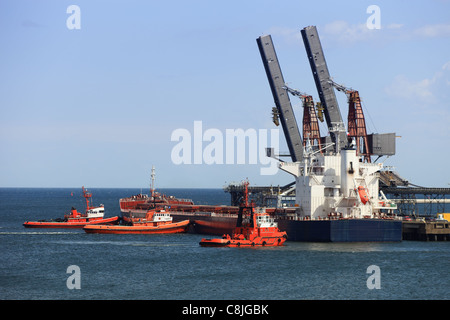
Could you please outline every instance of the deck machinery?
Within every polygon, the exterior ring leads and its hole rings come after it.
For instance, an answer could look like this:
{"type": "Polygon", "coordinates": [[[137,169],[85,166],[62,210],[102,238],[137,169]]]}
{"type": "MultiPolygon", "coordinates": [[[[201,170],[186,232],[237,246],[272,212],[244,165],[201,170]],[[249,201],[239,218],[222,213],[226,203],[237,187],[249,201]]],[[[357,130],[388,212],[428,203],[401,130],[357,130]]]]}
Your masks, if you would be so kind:
{"type": "MultiPolygon", "coordinates": [[[[276,107],[275,117],[278,114],[285,136],[292,162],[280,161],[279,168],[295,176],[296,214],[285,221],[280,217],[279,226],[286,230],[290,239],[300,241],[401,241],[401,221],[394,219],[395,204],[379,192],[379,172],[383,167],[382,163],[372,163],[371,155],[395,155],[395,134],[367,134],[358,92],[335,84],[330,76],[316,27],[310,26],[301,30],[303,40],[321,104],[315,105],[320,115],[316,114],[312,97],[297,90],[288,87],[284,80],[272,40],[270,35],[258,37],[257,42],[276,107]],[[289,93],[303,100],[303,140],[300,134],[289,98],[289,93]],[[334,90],[335,88],[347,94],[349,101],[348,134],[341,114],[334,90]],[[330,136],[321,137],[318,129],[317,120],[321,118],[321,112],[324,115],[330,136]]],[[[273,156],[272,152],[267,153],[273,156]]]]}

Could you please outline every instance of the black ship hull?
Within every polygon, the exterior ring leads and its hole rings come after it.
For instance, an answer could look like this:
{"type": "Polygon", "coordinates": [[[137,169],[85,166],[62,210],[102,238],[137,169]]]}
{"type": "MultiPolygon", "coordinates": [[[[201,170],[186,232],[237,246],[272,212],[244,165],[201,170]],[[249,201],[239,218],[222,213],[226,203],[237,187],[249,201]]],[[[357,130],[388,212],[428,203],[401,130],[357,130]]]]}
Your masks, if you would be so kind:
{"type": "Polygon", "coordinates": [[[288,235],[288,241],[319,242],[397,242],[402,240],[402,222],[397,220],[377,219],[342,219],[338,220],[322,220],[306,221],[284,220],[279,220],[278,223],[280,230],[286,231],[288,235]]]}
{"type": "MultiPolygon", "coordinates": [[[[301,220],[275,219],[281,231],[286,231],[288,236],[288,241],[309,242],[397,242],[402,240],[402,222],[398,220],[380,219],[348,219],[326,220],[301,220]]],[[[173,212],[171,214],[175,221],[179,221],[189,219],[192,225],[191,232],[202,234],[218,235],[231,234],[236,226],[237,217],[233,216],[219,216],[200,214],[187,215],[173,212]]]]}

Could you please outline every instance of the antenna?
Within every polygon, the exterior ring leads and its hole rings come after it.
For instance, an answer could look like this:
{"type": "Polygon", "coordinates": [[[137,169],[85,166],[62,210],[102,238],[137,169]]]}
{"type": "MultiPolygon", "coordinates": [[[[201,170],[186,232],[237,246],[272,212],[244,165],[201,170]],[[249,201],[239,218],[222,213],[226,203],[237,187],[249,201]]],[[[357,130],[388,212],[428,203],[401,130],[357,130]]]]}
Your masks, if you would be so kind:
{"type": "Polygon", "coordinates": [[[151,197],[155,196],[154,195],[155,187],[155,168],[156,167],[152,166],[151,177],[152,182],[151,183],[151,190],[150,188],[151,193],[151,197]]]}

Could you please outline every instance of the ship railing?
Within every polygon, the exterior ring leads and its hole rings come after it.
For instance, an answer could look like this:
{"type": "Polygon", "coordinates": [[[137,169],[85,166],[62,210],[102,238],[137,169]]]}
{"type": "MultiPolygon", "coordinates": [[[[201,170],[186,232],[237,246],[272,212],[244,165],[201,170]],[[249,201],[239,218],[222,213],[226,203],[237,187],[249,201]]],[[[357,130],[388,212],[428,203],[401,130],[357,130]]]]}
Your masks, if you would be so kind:
{"type": "Polygon", "coordinates": [[[213,216],[222,216],[226,214],[231,213],[229,212],[217,213],[213,211],[197,210],[187,210],[179,209],[171,210],[169,207],[169,211],[170,211],[175,214],[180,213],[178,214],[189,215],[194,215],[213,216]]]}
{"type": "Polygon", "coordinates": [[[190,212],[185,212],[175,211],[177,212],[172,212],[172,214],[176,214],[178,213],[187,216],[206,216],[225,217],[236,217],[237,215],[238,214],[228,213],[222,213],[206,212],[202,211],[190,212]]]}
{"type": "Polygon", "coordinates": [[[226,217],[236,217],[237,215],[238,214],[228,213],[217,213],[211,212],[211,216],[226,217]]]}
{"type": "Polygon", "coordinates": [[[179,211],[170,211],[170,207],[169,209],[169,212],[172,214],[176,215],[177,214],[181,214],[187,216],[193,216],[197,215],[210,216],[210,213],[208,212],[197,212],[179,211]]]}
{"type": "Polygon", "coordinates": [[[380,201],[375,202],[375,208],[380,209],[397,209],[397,204],[394,202],[387,200],[388,201],[382,200],[378,200],[380,201]]]}
{"type": "MultiPolygon", "coordinates": [[[[295,215],[277,215],[274,217],[278,220],[304,221],[319,221],[323,220],[327,221],[334,220],[358,219],[360,219],[361,218],[353,216],[349,216],[343,217],[344,216],[335,215],[327,217],[317,217],[312,219],[308,216],[302,217],[295,215]]],[[[377,215],[370,216],[367,218],[382,219],[397,220],[401,220],[401,218],[396,215],[384,214],[385,213],[377,215]]]]}
{"type": "Polygon", "coordinates": [[[173,200],[176,200],[180,202],[189,202],[193,203],[192,199],[182,198],[176,198],[173,200]]]}

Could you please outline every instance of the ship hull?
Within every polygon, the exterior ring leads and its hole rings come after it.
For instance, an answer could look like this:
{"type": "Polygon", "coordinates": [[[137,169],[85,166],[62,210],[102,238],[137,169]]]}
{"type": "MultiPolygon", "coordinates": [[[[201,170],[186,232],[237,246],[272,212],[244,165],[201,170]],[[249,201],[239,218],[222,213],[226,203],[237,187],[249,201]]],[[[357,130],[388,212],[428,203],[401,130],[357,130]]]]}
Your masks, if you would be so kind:
{"type": "Polygon", "coordinates": [[[24,227],[29,228],[82,228],[87,225],[110,224],[110,225],[119,223],[119,217],[117,216],[115,217],[100,219],[94,219],[87,221],[81,221],[73,222],[69,221],[67,222],[45,221],[28,221],[23,224],[24,227]]]}
{"type": "Polygon", "coordinates": [[[124,226],[120,225],[116,226],[94,225],[84,227],[84,231],[87,233],[114,234],[164,234],[183,233],[188,231],[189,219],[184,221],[178,222],[156,226],[124,226]]]}
{"type": "Polygon", "coordinates": [[[301,221],[280,219],[278,222],[279,229],[287,232],[289,241],[312,242],[398,242],[402,240],[402,222],[397,220],[379,219],[351,219],[329,220],[301,221]]]}
{"type": "MultiPolygon", "coordinates": [[[[402,240],[402,222],[398,220],[380,219],[350,219],[328,220],[298,220],[274,219],[278,224],[279,231],[286,231],[288,241],[307,242],[397,242],[402,240]]],[[[232,233],[236,225],[237,217],[225,217],[194,215],[187,216],[182,214],[172,213],[171,214],[175,221],[189,218],[193,226],[193,232],[199,234],[220,235],[232,233]]]]}
{"type": "Polygon", "coordinates": [[[236,226],[237,218],[224,218],[218,219],[220,218],[213,219],[209,218],[209,219],[204,218],[202,219],[197,219],[193,220],[193,227],[194,233],[201,234],[220,235],[233,233],[231,232],[236,226]]]}
{"type": "Polygon", "coordinates": [[[228,239],[202,239],[199,243],[200,246],[207,247],[263,247],[267,247],[282,246],[286,239],[282,236],[277,237],[275,236],[273,237],[257,237],[252,241],[248,240],[228,239]]]}

